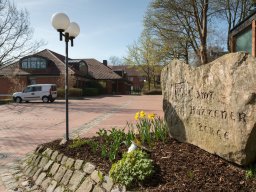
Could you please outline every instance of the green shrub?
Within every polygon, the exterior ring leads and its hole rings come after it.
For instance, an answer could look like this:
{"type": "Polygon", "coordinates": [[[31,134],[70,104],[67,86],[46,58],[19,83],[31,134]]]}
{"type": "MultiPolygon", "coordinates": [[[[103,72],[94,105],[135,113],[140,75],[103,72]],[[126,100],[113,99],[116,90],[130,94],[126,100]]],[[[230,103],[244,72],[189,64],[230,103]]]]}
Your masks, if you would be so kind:
{"type": "Polygon", "coordinates": [[[81,97],[82,95],[82,89],[76,88],[69,88],[69,96],[72,97],[81,97]]]}
{"type": "MultiPolygon", "coordinates": [[[[82,95],[82,89],[76,88],[69,88],[69,97],[81,97],[82,95]]],[[[58,97],[62,97],[61,98],[65,97],[65,89],[63,88],[59,88],[58,87],[57,92],[58,97]]]]}
{"type": "Polygon", "coordinates": [[[61,98],[64,98],[65,96],[65,89],[63,88],[57,88],[57,96],[61,98]]]}
{"type": "Polygon", "coordinates": [[[0,99],[0,105],[2,104],[6,104],[11,103],[14,101],[11,99],[0,99]]]}
{"type": "Polygon", "coordinates": [[[99,95],[99,89],[97,88],[84,88],[83,91],[83,96],[95,96],[99,95]]]}
{"type": "Polygon", "coordinates": [[[254,165],[255,166],[251,165],[246,169],[245,174],[246,179],[250,179],[255,177],[256,175],[256,166],[254,165]]]}
{"type": "Polygon", "coordinates": [[[143,92],[144,95],[162,95],[162,90],[160,89],[156,89],[152,90],[143,92]]]}
{"type": "Polygon", "coordinates": [[[131,94],[136,94],[140,95],[142,91],[140,88],[134,88],[131,92],[131,94]]]}
{"type": "Polygon", "coordinates": [[[72,142],[73,143],[68,145],[68,147],[71,149],[78,148],[83,146],[88,143],[88,141],[80,138],[81,137],[79,137],[75,138],[72,142]]]}
{"type": "Polygon", "coordinates": [[[105,86],[103,82],[95,81],[90,81],[86,83],[86,89],[89,88],[96,88],[98,90],[98,94],[104,94],[105,92],[105,86]]]}
{"type": "Polygon", "coordinates": [[[148,158],[148,154],[140,150],[134,150],[133,152],[127,153],[124,154],[122,159],[118,161],[119,162],[113,164],[110,170],[110,175],[114,181],[114,182],[122,184],[128,187],[128,188],[143,181],[148,178],[152,175],[154,171],[153,168],[152,160],[148,158]]]}

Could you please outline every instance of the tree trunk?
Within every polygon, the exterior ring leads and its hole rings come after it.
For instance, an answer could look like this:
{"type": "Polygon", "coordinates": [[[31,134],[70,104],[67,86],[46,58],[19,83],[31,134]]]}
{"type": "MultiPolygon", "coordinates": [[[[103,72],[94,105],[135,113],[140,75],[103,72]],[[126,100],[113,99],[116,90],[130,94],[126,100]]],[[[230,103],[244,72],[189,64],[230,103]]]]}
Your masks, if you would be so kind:
{"type": "Polygon", "coordinates": [[[208,61],[207,55],[207,51],[206,44],[204,45],[202,44],[200,48],[200,56],[201,64],[206,64],[208,61]]]}
{"type": "Polygon", "coordinates": [[[148,90],[149,92],[151,88],[150,85],[150,80],[148,80],[148,90]]]}
{"type": "Polygon", "coordinates": [[[231,52],[231,47],[230,42],[231,44],[230,39],[230,32],[228,30],[227,41],[227,46],[228,52],[231,52]]]}
{"type": "Polygon", "coordinates": [[[188,48],[189,50],[188,45],[188,43],[186,43],[185,52],[185,61],[188,65],[189,63],[189,53],[188,48]]]}
{"type": "Polygon", "coordinates": [[[208,10],[208,6],[209,0],[204,0],[201,2],[201,6],[198,6],[196,0],[191,0],[194,12],[194,16],[196,21],[197,28],[199,32],[200,40],[199,56],[201,64],[205,64],[208,62],[207,57],[207,27],[208,18],[207,14],[208,10]],[[199,13],[198,9],[202,10],[199,13]]]}

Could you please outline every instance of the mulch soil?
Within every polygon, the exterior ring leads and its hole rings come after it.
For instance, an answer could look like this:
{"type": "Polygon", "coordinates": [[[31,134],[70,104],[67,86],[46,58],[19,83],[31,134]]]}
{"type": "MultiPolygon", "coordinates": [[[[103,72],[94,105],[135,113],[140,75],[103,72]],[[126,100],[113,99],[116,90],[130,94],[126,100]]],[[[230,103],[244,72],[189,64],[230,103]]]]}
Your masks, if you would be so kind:
{"type": "MultiPolygon", "coordinates": [[[[250,192],[256,191],[256,178],[246,178],[246,168],[240,167],[228,162],[217,156],[209,153],[193,145],[179,142],[173,139],[169,139],[166,143],[158,142],[152,147],[152,151],[149,155],[154,160],[155,171],[154,175],[148,180],[131,190],[161,192],[166,191],[189,191],[215,192],[219,191],[250,192]]],[[[52,142],[44,144],[42,149],[50,148],[54,150],[57,150],[69,157],[77,159],[81,159],[94,164],[104,173],[108,173],[112,163],[108,160],[102,158],[99,151],[94,153],[89,146],[85,145],[84,146],[72,149],[68,148],[70,141],[64,145],[59,145],[60,139],[52,142]]],[[[128,150],[126,146],[122,146],[118,155],[118,159],[120,159],[123,152],[128,150]]],[[[95,137],[91,140],[100,141],[100,137],[95,137]]]]}

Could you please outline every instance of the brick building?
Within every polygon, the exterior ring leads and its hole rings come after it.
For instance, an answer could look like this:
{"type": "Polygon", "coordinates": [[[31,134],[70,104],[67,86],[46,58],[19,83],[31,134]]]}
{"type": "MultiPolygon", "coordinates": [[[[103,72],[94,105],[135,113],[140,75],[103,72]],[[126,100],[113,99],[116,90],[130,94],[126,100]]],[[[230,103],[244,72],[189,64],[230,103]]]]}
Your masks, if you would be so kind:
{"type": "MultiPolygon", "coordinates": [[[[58,87],[64,87],[65,71],[65,56],[59,54],[50,50],[46,49],[32,55],[27,56],[11,64],[4,66],[0,68],[0,94],[10,94],[15,91],[19,91],[23,90],[26,86],[31,84],[52,83],[57,84],[58,87]]],[[[125,94],[129,93],[125,90],[129,89],[129,87],[126,80],[117,74],[110,68],[107,65],[106,60],[102,63],[94,59],[69,59],[68,64],[69,82],[69,86],[77,88],[85,88],[91,82],[99,82],[104,85],[105,90],[104,90],[106,94],[112,94],[113,92],[117,92],[121,94],[125,94]]]]}
{"type": "MultiPolygon", "coordinates": [[[[112,70],[119,74],[123,74],[125,78],[131,82],[132,88],[134,90],[142,90],[142,89],[148,80],[146,75],[140,70],[138,66],[124,65],[119,65],[115,66],[111,66],[112,70]]],[[[155,74],[155,78],[154,80],[152,76],[152,83],[154,83],[158,85],[160,85],[160,75],[162,67],[163,66],[159,66],[156,68],[158,72],[159,73],[155,74]]]]}
{"type": "Polygon", "coordinates": [[[120,65],[118,66],[111,66],[112,70],[116,72],[116,73],[120,75],[122,74],[122,76],[131,82],[133,89],[142,89],[144,85],[144,81],[146,80],[146,76],[141,73],[137,68],[136,66],[120,65]]]}

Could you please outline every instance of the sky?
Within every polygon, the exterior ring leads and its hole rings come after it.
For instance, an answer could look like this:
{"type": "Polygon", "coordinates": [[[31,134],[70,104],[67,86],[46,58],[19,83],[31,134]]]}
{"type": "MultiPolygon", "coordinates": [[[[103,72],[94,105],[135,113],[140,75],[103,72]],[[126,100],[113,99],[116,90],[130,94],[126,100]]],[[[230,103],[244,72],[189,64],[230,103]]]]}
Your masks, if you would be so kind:
{"type": "Polygon", "coordinates": [[[26,9],[29,13],[31,26],[34,30],[34,40],[40,40],[42,39],[48,44],[40,49],[44,49],[47,48],[60,54],[65,55],[65,45],[64,41],[59,41],[59,35],[55,29],[51,26],[51,18],[54,13],[59,12],[66,13],[71,21],[76,22],[80,27],[80,34],[74,39],[74,47],[69,46],[69,57],[73,59],[94,58],[100,61],[105,59],[108,60],[111,56],[115,56],[121,58],[127,55],[127,46],[132,44],[138,40],[143,29],[143,19],[151,0],[12,0],[18,9],[26,9]]]}

